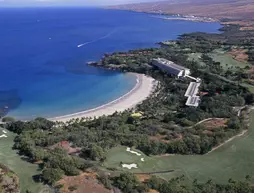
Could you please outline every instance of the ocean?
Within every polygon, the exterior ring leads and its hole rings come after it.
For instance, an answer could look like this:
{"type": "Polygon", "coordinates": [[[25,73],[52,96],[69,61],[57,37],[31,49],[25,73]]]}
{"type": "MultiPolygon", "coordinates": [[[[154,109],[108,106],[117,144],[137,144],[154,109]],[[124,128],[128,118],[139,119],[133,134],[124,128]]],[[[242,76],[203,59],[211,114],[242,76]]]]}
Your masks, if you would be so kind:
{"type": "Polygon", "coordinates": [[[157,42],[170,39],[176,39],[180,34],[198,31],[205,32],[218,33],[218,29],[221,27],[219,23],[205,23],[185,21],[173,21],[157,18],[150,14],[113,10],[108,10],[92,8],[0,8],[0,70],[0,115],[6,115],[16,117],[17,119],[28,120],[39,116],[48,118],[58,116],[74,113],[96,107],[111,101],[123,95],[133,88],[136,82],[135,76],[88,66],[86,62],[98,60],[102,57],[104,53],[111,53],[115,51],[125,51],[136,48],[155,47],[157,42]]]}

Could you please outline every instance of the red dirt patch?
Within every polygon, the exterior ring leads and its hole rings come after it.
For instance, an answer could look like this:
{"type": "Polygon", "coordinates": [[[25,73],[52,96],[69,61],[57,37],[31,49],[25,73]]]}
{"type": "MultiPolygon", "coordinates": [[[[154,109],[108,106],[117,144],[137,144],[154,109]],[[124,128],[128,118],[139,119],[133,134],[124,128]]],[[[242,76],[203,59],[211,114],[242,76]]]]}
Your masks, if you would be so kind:
{"type": "Polygon", "coordinates": [[[246,54],[246,50],[240,49],[233,49],[229,52],[228,52],[234,59],[240,62],[247,62],[248,60],[248,55],[246,54]]]}
{"type": "Polygon", "coordinates": [[[153,189],[151,189],[146,193],[159,193],[159,192],[153,189]]]}
{"type": "Polygon", "coordinates": [[[249,71],[249,77],[248,77],[250,82],[253,82],[254,76],[254,67],[252,67],[249,71]]]}
{"type": "Polygon", "coordinates": [[[213,132],[209,130],[205,130],[204,132],[203,130],[203,133],[209,135],[207,136],[212,136],[213,132]]]}
{"type": "Polygon", "coordinates": [[[175,134],[176,138],[173,140],[182,140],[183,139],[183,135],[181,134],[175,134]]]}
{"type": "Polygon", "coordinates": [[[66,150],[68,154],[76,154],[80,153],[81,149],[82,148],[72,148],[69,142],[67,141],[62,141],[50,147],[50,149],[58,148],[62,148],[66,150]]]}
{"type": "Polygon", "coordinates": [[[150,175],[146,174],[138,174],[136,175],[139,181],[142,182],[146,182],[152,177],[150,175]]]}
{"type": "Polygon", "coordinates": [[[32,163],[34,164],[38,164],[38,165],[43,163],[43,161],[42,160],[38,160],[32,163]]]}
{"type": "Polygon", "coordinates": [[[165,138],[168,136],[164,135],[158,135],[154,136],[150,136],[149,139],[153,141],[160,141],[165,143],[169,143],[169,140],[165,140],[165,138]]]}
{"type": "Polygon", "coordinates": [[[60,193],[111,193],[114,191],[106,189],[103,185],[99,183],[96,177],[96,173],[83,173],[78,176],[74,176],[68,177],[70,176],[65,176],[64,178],[57,182],[57,185],[63,185],[63,188],[60,189],[60,193]],[[68,189],[71,187],[75,187],[76,190],[72,191],[68,189]]]}
{"type": "MultiPolygon", "coordinates": [[[[165,138],[169,136],[165,135],[159,135],[159,134],[155,136],[150,136],[149,139],[153,141],[159,141],[161,142],[168,143],[171,141],[165,138]]],[[[171,139],[176,141],[177,140],[180,140],[184,137],[180,134],[175,134],[171,137],[174,139],[171,139]]]]}
{"type": "Polygon", "coordinates": [[[226,127],[226,125],[227,119],[213,119],[206,121],[201,124],[203,126],[208,130],[212,130],[219,127],[226,127]]]}

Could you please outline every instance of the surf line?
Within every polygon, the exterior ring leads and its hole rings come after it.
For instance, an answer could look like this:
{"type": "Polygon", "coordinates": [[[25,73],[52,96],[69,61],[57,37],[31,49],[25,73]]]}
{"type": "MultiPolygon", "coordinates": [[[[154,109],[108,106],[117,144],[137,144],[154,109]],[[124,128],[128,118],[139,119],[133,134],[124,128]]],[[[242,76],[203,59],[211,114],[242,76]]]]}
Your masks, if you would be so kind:
{"type": "Polygon", "coordinates": [[[114,33],[115,33],[116,29],[113,30],[107,34],[106,35],[94,40],[81,44],[77,45],[78,48],[82,47],[89,44],[93,43],[106,38],[110,36],[114,33]]]}

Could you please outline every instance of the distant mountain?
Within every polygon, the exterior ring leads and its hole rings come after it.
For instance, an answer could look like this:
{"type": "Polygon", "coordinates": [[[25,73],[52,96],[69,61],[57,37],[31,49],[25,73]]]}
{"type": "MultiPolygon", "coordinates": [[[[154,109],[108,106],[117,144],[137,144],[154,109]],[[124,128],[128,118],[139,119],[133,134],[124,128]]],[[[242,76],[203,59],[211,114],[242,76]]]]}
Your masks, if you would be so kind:
{"type": "Polygon", "coordinates": [[[207,17],[211,17],[217,19],[227,18],[232,19],[249,19],[247,20],[254,19],[254,0],[168,0],[166,1],[156,2],[144,3],[124,5],[113,6],[109,8],[113,9],[130,10],[140,12],[172,14],[191,15],[207,17]]]}

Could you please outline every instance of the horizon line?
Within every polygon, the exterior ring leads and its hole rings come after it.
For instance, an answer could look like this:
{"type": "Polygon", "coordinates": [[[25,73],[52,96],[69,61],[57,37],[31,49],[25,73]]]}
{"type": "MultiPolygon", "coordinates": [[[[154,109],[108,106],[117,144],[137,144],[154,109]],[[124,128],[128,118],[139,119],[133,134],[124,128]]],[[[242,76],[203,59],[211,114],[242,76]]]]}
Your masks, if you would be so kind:
{"type": "Polygon", "coordinates": [[[0,5],[0,9],[3,8],[69,8],[67,7],[76,8],[104,8],[108,6],[97,6],[81,5],[0,5]]]}

